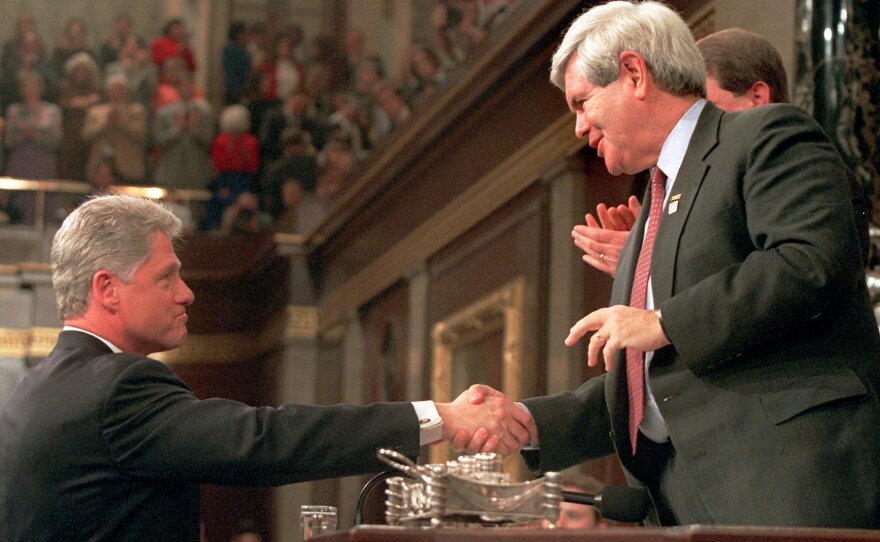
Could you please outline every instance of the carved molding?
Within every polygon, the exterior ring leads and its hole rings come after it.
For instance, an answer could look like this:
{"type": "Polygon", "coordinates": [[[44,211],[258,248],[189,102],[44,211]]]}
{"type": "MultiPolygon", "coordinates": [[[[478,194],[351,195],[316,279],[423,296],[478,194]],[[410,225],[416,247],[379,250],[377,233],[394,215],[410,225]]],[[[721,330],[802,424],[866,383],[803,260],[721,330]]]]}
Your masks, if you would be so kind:
{"type": "MultiPolygon", "coordinates": [[[[435,401],[448,402],[452,400],[453,358],[456,350],[472,344],[487,336],[500,330],[503,334],[502,361],[502,391],[512,399],[517,400],[522,396],[524,351],[523,342],[523,317],[526,281],[523,277],[519,277],[471,304],[460,311],[435,324],[432,332],[433,344],[433,359],[431,396],[435,401]]],[[[445,445],[432,446],[430,454],[432,463],[441,463],[450,457],[449,446],[445,445]]]]}
{"type": "Polygon", "coordinates": [[[329,294],[319,308],[319,328],[323,330],[339,322],[347,312],[360,306],[376,296],[399,280],[406,277],[409,270],[425,261],[436,252],[454,240],[533,184],[540,181],[548,166],[562,157],[571,156],[587,144],[575,137],[571,115],[565,114],[472,186],[401,240],[335,291],[329,294]]]}

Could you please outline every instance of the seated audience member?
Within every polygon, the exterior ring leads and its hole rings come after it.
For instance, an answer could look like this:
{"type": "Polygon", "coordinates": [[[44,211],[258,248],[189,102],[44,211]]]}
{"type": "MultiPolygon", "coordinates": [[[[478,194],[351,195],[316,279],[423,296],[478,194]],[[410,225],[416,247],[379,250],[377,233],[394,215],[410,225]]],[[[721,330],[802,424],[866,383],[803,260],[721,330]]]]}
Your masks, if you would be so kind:
{"type": "Polygon", "coordinates": [[[0,191],[0,226],[15,225],[21,223],[23,219],[23,213],[18,201],[18,194],[11,191],[0,191]]]}
{"type": "Polygon", "coordinates": [[[103,68],[119,59],[119,53],[129,39],[135,37],[131,27],[133,27],[130,15],[126,13],[122,13],[117,15],[114,20],[113,33],[100,47],[98,60],[101,67],[103,68]]]}
{"type": "Polygon", "coordinates": [[[282,157],[267,165],[264,169],[261,181],[261,188],[266,208],[274,219],[279,219],[286,207],[282,202],[282,186],[285,181],[294,177],[302,186],[305,191],[313,191],[316,185],[317,165],[314,150],[311,145],[307,133],[291,128],[283,132],[282,141],[285,149],[282,157]]]}
{"type": "Polygon", "coordinates": [[[322,66],[327,70],[330,81],[328,89],[331,95],[341,89],[349,80],[348,64],[343,49],[341,41],[337,36],[325,33],[315,36],[311,43],[311,48],[312,54],[311,61],[313,66],[318,65],[322,66]]]}
{"type": "Polygon", "coordinates": [[[391,131],[392,126],[391,121],[377,102],[374,90],[384,78],[384,71],[380,58],[371,56],[362,60],[355,69],[353,73],[353,82],[352,86],[353,92],[360,102],[368,120],[369,129],[366,135],[370,148],[376,144],[391,131]]]}
{"type": "Polygon", "coordinates": [[[477,2],[471,1],[449,0],[441,0],[435,7],[431,15],[431,23],[434,29],[435,38],[442,56],[445,65],[451,67],[461,63],[470,55],[471,51],[485,40],[486,32],[478,25],[477,2]]]}
{"type": "Polygon", "coordinates": [[[90,144],[90,148],[86,170],[86,176],[94,184],[100,169],[105,169],[101,173],[106,176],[108,167],[114,179],[128,183],[140,183],[145,180],[146,172],[145,152],[148,129],[147,112],[142,104],[128,101],[129,83],[126,75],[116,74],[108,77],[105,86],[107,101],[93,106],[88,109],[81,137],[90,144]]]}
{"type": "Polygon", "coordinates": [[[181,74],[180,91],[180,98],[157,111],[154,123],[154,138],[160,153],[154,176],[156,182],[164,187],[205,189],[212,176],[210,149],[214,134],[214,119],[212,107],[203,99],[195,97],[191,73],[181,74]]]}
{"type": "Polygon", "coordinates": [[[6,169],[6,176],[30,179],[52,179],[58,177],[57,162],[58,148],[62,135],[62,113],[57,105],[45,102],[41,98],[43,83],[42,78],[36,73],[31,72],[21,75],[20,84],[21,102],[12,104],[7,109],[5,120],[5,143],[8,154],[6,169]]]}
{"type": "Polygon", "coordinates": [[[273,222],[273,228],[276,232],[285,233],[298,233],[298,208],[303,196],[304,192],[303,186],[299,180],[293,176],[284,180],[281,185],[280,192],[280,201],[281,209],[277,219],[273,222]]]}
{"type": "Polygon", "coordinates": [[[17,69],[16,63],[24,38],[28,33],[32,33],[36,36],[38,41],[41,41],[37,33],[36,20],[31,12],[27,11],[21,11],[16,18],[13,35],[4,41],[0,55],[0,68],[4,75],[15,72],[17,69]]]}
{"type": "Polygon", "coordinates": [[[417,42],[410,46],[409,61],[409,68],[403,81],[407,102],[417,107],[436,94],[446,82],[447,77],[446,72],[435,52],[427,43],[417,42]]]}
{"type": "Polygon", "coordinates": [[[196,84],[193,72],[191,72],[182,58],[172,57],[165,61],[160,71],[160,78],[155,90],[155,95],[153,99],[153,108],[157,111],[166,105],[180,99],[182,94],[180,88],[186,78],[191,86],[191,93],[192,97],[204,100],[204,95],[200,87],[196,84]]]}
{"type": "Polygon", "coordinates": [[[349,141],[352,152],[356,160],[360,160],[365,157],[368,145],[364,135],[368,129],[364,130],[366,123],[365,114],[357,98],[351,94],[340,94],[335,97],[336,110],[327,119],[328,128],[331,138],[339,138],[349,141]]]}
{"type": "Polygon", "coordinates": [[[64,64],[65,77],[61,80],[59,104],[62,110],[62,139],[59,151],[58,166],[59,176],[66,179],[81,180],[85,179],[85,169],[88,152],[88,145],[81,137],[87,109],[101,101],[100,86],[98,78],[98,67],[92,56],[85,52],[79,52],[70,57],[64,64]]]}
{"type": "Polygon", "coordinates": [[[169,59],[178,58],[182,60],[189,72],[194,72],[196,68],[195,57],[189,45],[189,34],[185,24],[182,19],[175,18],[167,22],[163,30],[163,35],[153,40],[150,44],[151,57],[160,74],[160,82],[168,82],[164,79],[165,75],[163,69],[164,65],[169,59]]]}
{"type": "Polygon", "coordinates": [[[307,68],[305,84],[304,90],[310,97],[319,122],[324,123],[329,116],[333,113],[333,107],[332,98],[335,87],[331,70],[323,64],[313,64],[307,68]]]}
{"type": "MultiPolygon", "coordinates": [[[[106,65],[105,72],[107,77],[118,74],[125,75],[128,80],[129,90],[129,99],[133,102],[142,104],[148,112],[153,112],[154,102],[158,81],[158,72],[156,67],[150,59],[149,52],[139,37],[131,35],[124,41],[117,54],[117,60],[106,65]]],[[[179,95],[175,87],[173,97],[169,98],[168,103],[177,99],[179,95]]]]}
{"type": "Polygon", "coordinates": [[[282,99],[301,89],[304,83],[305,73],[304,67],[296,61],[293,55],[293,38],[287,34],[280,34],[274,38],[271,49],[262,64],[257,68],[262,75],[260,87],[260,99],[267,101],[282,99]]]}
{"type": "Polygon", "coordinates": [[[344,180],[353,167],[354,158],[348,143],[344,141],[331,139],[319,155],[320,170],[318,174],[316,187],[314,191],[304,193],[298,207],[297,228],[296,233],[307,235],[325,219],[331,208],[334,201],[344,186],[344,180]]]}
{"type": "Polygon", "coordinates": [[[236,104],[225,107],[220,116],[220,133],[214,139],[211,150],[211,157],[214,170],[217,174],[211,183],[212,198],[209,204],[204,229],[214,229],[221,225],[221,219],[226,208],[238,200],[239,195],[248,192],[256,192],[259,188],[256,176],[260,168],[259,145],[256,137],[249,133],[250,123],[249,111],[244,105],[236,104]]]}
{"type": "MultiPolygon", "coordinates": [[[[409,119],[411,112],[410,108],[406,101],[401,94],[393,84],[386,80],[379,82],[373,90],[377,104],[385,113],[390,121],[390,129],[393,129],[403,124],[409,119]]],[[[382,138],[388,133],[381,134],[382,138]]]]}
{"type": "Polygon", "coordinates": [[[44,88],[42,94],[43,99],[50,102],[55,101],[57,79],[46,58],[43,44],[36,32],[27,30],[15,43],[15,47],[9,52],[10,58],[4,60],[0,88],[2,104],[4,108],[13,103],[21,101],[22,97],[19,92],[19,80],[24,73],[35,72],[41,76],[44,88]]]}
{"type": "Polygon", "coordinates": [[[251,58],[246,48],[247,40],[247,32],[246,25],[241,22],[232,22],[229,27],[228,34],[228,40],[222,51],[222,64],[224,79],[224,101],[226,105],[239,103],[242,99],[247,81],[252,69],[251,58]]]}
{"type": "Polygon", "coordinates": [[[251,192],[243,192],[238,195],[235,201],[224,209],[219,231],[223,235],[227,235],[243,233],[258,233],[268,228],[272,223],[271,217],[259,210],[259,198],[251,192]]]}
{"type": "Polygon", "coordinates": [[[169,211],[181,221],[181,232],[183,236],[191,236],[195,231],[195,222],[193,218],[193,214],[191,209],[181,198],[177,190],[169,189],[163,199],[169,211]]]}
{"type": "Polygon", "coordinates": [[[353,74],[362,61],[367,57],[367,51],[365,45],[365,39],[363,31],[358,28],[350,28],[346,33],[343,46],[347,67],[349,74],[353,74]]]}
{"type": "Polygon", "coordinates": [[[288,130],[294,130],[303,132],[309,135],[310,143],[318,148],[322,147],[326,139],[326,127],[319,119],[310,96],[305,91],[298,91],[285,98],[279,106],[266,112],[259,128],[258,135],[260,142],[261,155],[268,164],[282,156],[285,146],[282,142],[284,132],[288,130]]]}
{"type": "Polygon", "coordinates": [[[75,17],[68,20],[63,30],[58,39],[58,43],[53,53],[52,60],[52,67],[56,76],[63,77],[69,71],[66,65],[67,61],[73,57],[82,53],[86,54],[95,62],[96,56],[93,50],[89,49],[87,28],[83,20],[75,17]]]}

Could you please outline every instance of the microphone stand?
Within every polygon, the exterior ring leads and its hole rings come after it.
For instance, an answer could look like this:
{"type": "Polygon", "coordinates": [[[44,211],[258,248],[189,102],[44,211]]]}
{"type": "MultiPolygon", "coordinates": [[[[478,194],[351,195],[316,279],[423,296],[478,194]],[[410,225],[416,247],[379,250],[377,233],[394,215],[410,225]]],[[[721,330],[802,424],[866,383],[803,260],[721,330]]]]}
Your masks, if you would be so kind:
{"type": "Polygon", "coordinates": [[[396,470],[388,470],[375,475],[366,483],[360,492],[359,495],[356,508],[356,513],[354,521],[354,527],[363,524],[363,509],[367,498],[374,488],[389,478],[400,475],[400,471],[396,470]]]}

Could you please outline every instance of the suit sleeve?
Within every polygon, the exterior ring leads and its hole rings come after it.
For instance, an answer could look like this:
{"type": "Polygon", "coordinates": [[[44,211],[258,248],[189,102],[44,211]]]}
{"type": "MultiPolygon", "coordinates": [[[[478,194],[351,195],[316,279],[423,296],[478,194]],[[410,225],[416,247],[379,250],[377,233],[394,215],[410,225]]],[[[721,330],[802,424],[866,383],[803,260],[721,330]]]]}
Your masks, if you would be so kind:
{"type": "MultiPolygon", "coordinates": [[[[859,250],[845,168],[837,153],[816,123],[794,107],[768,107],[759,117],[751,115],[751,125],[744,122],[727,130],[727,137],[743,150],[738,158],[715,164],[709,161],[710,173],[703,185],[720,180],[721,186],[704,186],[703,190],[729,190],[732,195],[730,207],[714,209],[720,222],[727,216],[727,227],[741,231],[750,246],[740,261],[729,261],[706,277],[694,277],[692,285],[660,303],[664,316],[665,330],[680,357],[696,374],[715,369],[749,351],[782,341],[807,328],[836,305],[835,299],[852,297],[860,277],[859,250]],[[711,168],[738,169],[725,186],[724,177],[712,176],[711,168]],[[741,214],[729,210],[740,206],[741,214]]],[[[686,274],[704,263],[680,258],[676,263],[676,273],[686,274]]],[[[717,243],[730,243],[729,239],[719,237],[717,243]]],[[[729,246],[718,245],[718,254],[729,246]]]]}
{"type": "Polygon", "coordinates": [[[605,374],[587,381],[576,390],[521,401],[529,410],[537,425],[540,442],[540,450],[524,451],[524,457],[530,469],[536,474],[548,471],[557,471],[593,458],[601,457],[614,452],[610,436],[610,423],[604,399],[605,374]]]}
{"type": "Polygon", "coordinates": [[[138,358],[114,382],[106,398],[101,421],[102,433],[114,460],[124,469],[136,476],[236,485],[273,485],[381,471],[384,467],[375,457],[376,448],[388,447],[415,458],[419,452],[419,423],[410,403],[324,406],[286,405],[277,408],[252,407],[226,399],[199,400],[171,370],[155,360],[138,358]]]}

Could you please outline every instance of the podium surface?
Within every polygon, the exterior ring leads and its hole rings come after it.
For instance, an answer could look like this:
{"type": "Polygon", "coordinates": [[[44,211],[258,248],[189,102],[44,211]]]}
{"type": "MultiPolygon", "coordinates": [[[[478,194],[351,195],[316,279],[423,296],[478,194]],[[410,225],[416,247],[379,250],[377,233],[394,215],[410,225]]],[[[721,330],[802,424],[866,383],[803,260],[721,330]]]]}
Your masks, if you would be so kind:
{"type": "Polygon", "coordinates": [[[855,529],[826,529],[744,526],[706,526],[700,525],[662,528],[614,527],[603,529],[583,529],[579,530],[477,527],[469,528],[445,528],[439,529],[383,526],[358,526],[350,530],[328,534],[310,539],[316,542],[480,542],[524,541],[597,542],[603,541],[664,542],[681,541],[704,542],[791,542],[813,541],[818,542],[880,541],[880,531],[855,529]]]}

